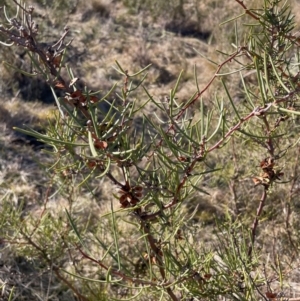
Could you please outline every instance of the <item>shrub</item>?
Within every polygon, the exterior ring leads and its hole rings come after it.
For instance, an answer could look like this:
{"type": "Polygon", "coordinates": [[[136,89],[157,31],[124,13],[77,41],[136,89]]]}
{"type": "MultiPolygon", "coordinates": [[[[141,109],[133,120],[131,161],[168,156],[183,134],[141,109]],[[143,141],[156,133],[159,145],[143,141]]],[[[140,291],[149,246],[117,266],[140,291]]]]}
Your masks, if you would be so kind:
{"type": "Polygon", "coordinates": [[[124,78],[121,86],[114,84],[108,92],[92,91],[79,85],[79,80],[65,61],[69,44],[67,27],[58,40],[46,50],[42,49],[37,41],[38,30],[34,22],[34,8],[14,1],[24,19],[10,18],[5,9],[1,33],[12,45],[25,48],[35,69],[29,76],[40,76],[51,87],[57,108],[44,133],[24,128],[15,130],[32,136],[51,147],[46,151],[53,159],[51,163],[45,163],[50,182],[41,210],[33,213],[24,212],[21,206],[12,206],[7,198],[2,198],[1,221],[3,242],[17,254],[31,260],[36,268],[50,268],[58,279],[81,300],[222,300],[267,300],[286,296],[283,279],[289,276],[293,254],[297,254],[299,240],[296,203],[298,187],[298,171],[299,149],[298,145],[299,39],[294,32],[294,21],[286,2],[266,0],[258,9],[250,9],[241,1],[235,1],[245,12],[227,22],[238,22],[241,17],[247,17],[248,32],[244,42],[240,42],[237,27],[234,53],[226,54],[222,63],[211,61],[216,67],[215,74],[203,89],[199,89],[197,67],[194,71],[195,89],[186,101],[177,98],[178,91],[183,84],[181,72],[169,95],[162,99],[156,99],[147,91],[147,66],[140,71],[126,71],[117,61],[115,69],[124,78]],[[200,225],[205,216],[198,208],[216,184],[220,191],[218,198],[229,198],[221,191],[226,184],[231,190],[231,200],[223,200],[228,209],[215,211],[215,218],[206,217],[207,225],[200,225]],[[210,103],[204,101],[202,95],[219,79],[223,88],[210,103]],[[96,190],[101,185],[110,191],[109,209],[102,205],[96,190]],[[64,212],[54,207],[52,200],[58,192],[66,199],[64,212]],[[272,226],[276,229],[275,220],[282,232],[273,245],[266,228],[272,226]],[[239,76],[239,85],[233,88],[228,84],[234,74],[239,76]],[[214,228],[209,237],[203,235],[212,223],[214,228]],[[82,207],[81,199],[90,196],[90,203],[82,207]],[[272,252],[274,259],[267,261],[267,252],[272,252]],[[287,185],[288,189],[280,190],[287,185]]]}

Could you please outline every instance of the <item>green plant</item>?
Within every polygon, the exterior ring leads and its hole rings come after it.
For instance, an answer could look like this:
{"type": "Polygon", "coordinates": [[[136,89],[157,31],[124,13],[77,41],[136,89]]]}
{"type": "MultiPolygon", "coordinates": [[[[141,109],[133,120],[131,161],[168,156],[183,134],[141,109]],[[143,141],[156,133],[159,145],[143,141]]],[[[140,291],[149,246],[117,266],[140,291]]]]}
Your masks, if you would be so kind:
{"type": "MultiPolygon", "coordinates": [[[[225,55],[222,63],[211,62],[216,65],[216,73],[202,90],[198,87],[196,66],[194,71],[195,89],[186,102],[176,98],[182,82],[180,74],[169,95],[160,100],[150,95],[145,84],[148,66],[137,72],[126,71],[117,61],[115,69],[123,78],[121,86],[115,85],[107,92],[93,91],[79,85],[79,80],[65,61],[69,44],[67,27],[59,40],[44,51],[37,41],[38,28],[34,26],[34,9],[13,1],[23,14],[23,19],[10,18],[4,9],[6,24],[0,27],[0,32],[14,44],[24,47],[34,67],[33,73],[25,75],[42,77],[52,89],[57,108],[44,134],[31,129],[17,128],[20,132],[33,136],[51,147],[52,162],[46,166],[51,179],[41,211],[36,216],[29,214],[22,218],[22,207],[14,208],[9,206],[7,198],[3,198],[1,223],[6,245],[18,244],[16,252],[52,269],[55,275],[81,300],[117,299],[162,300],[217,300],[221,298],[235,300],[253,300],[280,297],[283,279],[289,272],[288,263],[284,267],[278,258],[268,266],[261,267],[262,250],[256,247],[265,237],[259,234],[259,222],[263,223],[275,214],[269,209],[263,214],[274,194],[280,195],[278,188],[284,175],[290,156],[296,164],[299,157],[298,136],[299,49],[299,38],[293,33],[294,23],[287,4],[280,1],[265,1],[259,9],[248,9],[242,1],[235,0],[245,12],[229,21],[236,22],[246,14],[252,21],[246,25],[249,29],[245,42],[241,43],[236,29],[235,52],[225,55]],[[197,200],[209,195],[210,184],[214,181],[220,186],[228,182],[233,196],[234,210],[223,215],[213,233],[218,238],[219,244],[208,240],[199,245],[199,225],[193,222],[197,213],[197,200]],[[112,193],[108,212],[101,210],[92,212],[80,207],[80,198],[87,195],[97,201],[98,185],[107,185],[112,193]],[[216,94],[212,103],[206,103],[202,97],[219,77],[224,88],[222,94],[216,94]],[[50,207],[50,200],[59,192],[67,200],[64,213],[56,214],[50,207]],[[240,74],[239,88],[244,100],[236,98],[228,84],[231,74],[240,74]],[[238,200],[240,184],[244,177],[252,177],[253,183],[246,186],[247,194],[238,200]],[[231,154],[233,163],[219,162],[218,154],[223,151],[231,154]],[[254,149],[260,154],[253,165],[249,160],[254,149]],[[241,216],[246,205],[251,206],[252,216],[241,216]],[[193,212],[186,211],[186,205],[196,200],[193,212]],[[273,289],[270,285],[279,279],[280,286],[273,289]],[[267,275],[274,275],[271,282],[267,275]],[[73,264],[67,265],[66,258],[73,264]],[[242,148],[243,154],[236,154],[242,148]]],[[[289,183],[290,189],[283,204],[286,232],[281,243],[287,243],[289,251],[298,252],[298,226],[291,223],[291,214],[297,190],[298,170],[295,164],[289,183]]]]}

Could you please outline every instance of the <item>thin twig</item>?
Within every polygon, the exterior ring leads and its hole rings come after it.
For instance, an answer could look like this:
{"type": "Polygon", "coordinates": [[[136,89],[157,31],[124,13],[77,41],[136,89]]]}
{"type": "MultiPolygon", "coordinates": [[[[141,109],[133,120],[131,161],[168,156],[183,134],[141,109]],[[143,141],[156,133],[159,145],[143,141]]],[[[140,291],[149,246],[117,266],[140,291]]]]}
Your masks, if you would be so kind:
{"type": "Polygon", "coordinates": [[[256,233],[260,215],[261,215],[263,209],[265,204],[265,202],[267,195],[267,189],[268,188],[264,187],[263,193],[261,197],[259,205],[257,211],[256,216],[253,223],[251,227],[251,240],[249,245],[248,252],[247,254],[249,259],[251,258],[253,249],[253,246],[255,242],[256,233]]]}
{"type": "Polygon", "coordinates": [[[266,127],[266,130],[268,137],[266,144],[267,149],[271,156],[272,157],[274,157],[274,149],[272,137],[272,131],[271,131],[269,123],[266,117],[266,115],[264,115],[263,114],[262,119],[266,127]]]}
{"type": "Polygon", "coordinates": [[[39,251],[43,258],[47,263],[50,266],[48,267],[53,267],[53,270],[57,277],[58,278],[66,284],[78,297],[81,301],[88,301],[88,299],[79,292],[69,281],[59,274],[59,267],[53,266],[53,264],[47,253],[44,248],[41,247],[36,243],[32,240],[32,238],[25,234],[23,230],[20,230],[20,232],[30,245],[34,247],[37,251],[39,251]]]}
{"type": "Polygon", "coordinates": [[[235,0],[237,3],[241,5],[244,9],[246,14],[247,14],[256,20],[259,20],[259,17],[258,17],[253,13],[244,5],[243,1],[237,0],[235,0]]]}
{"type": "MultiPolygon", "coordinates": [[[[163,283],[167,282],[165,270],[163,260],[161,253],[160,255],[161,251],[159,247],[158,247],[154,238],[150,232],[150,228],[146,222],[144,221],[142,221],[141,226],[142,224],[143,231],[148,234],[147,237],[150,247],[154,254],[158,262],[158,267],[163,280],[163,283]]],[[[166,290],[170,297],[173,301],[178,301],[178,299],[174,293],[171,287],[169,285],[166,290]]]]}
{"type": "Polygon", "coordinates": [[[143,285],[156,286],[160,285],[161,286],[166,286],[171,284],[169,283],[158,284],[158,282],[151,281],[128,276],[122,272],[118,270],[114,269],[110,269],[110,267],[106,266],[104,263],[99,260],[93,258],[86,253],[80,248],[78,248],[79,252],[82,254],[83,258],[87,259],[90,261],[95,263],[105,270],[112,274],[112,275],[117,276],[123,279],[134,283],[143,285]]]}
{"type": "Polygon", "coordinates": [[[211,85],[218,76],[218,75],[220,71],[226,64],[230,62],[242,52],[247,49],[244,47],[239,47],[236,52],[231,55],[225,60],[220,64],[219,63],[218,67],[213,76],[204,88],[196,94],[193,100],[181,109],[175,120],[179,120],[188,108],[192,106],[204,93],[211,85]]]}
{"type": "Polygon", "coordinates": [[[19,3],[15,0],[12,1],[24,11],[27,13],[31,13],[28,11],[27,11],[25,7],[24,7],[19,3]]]}

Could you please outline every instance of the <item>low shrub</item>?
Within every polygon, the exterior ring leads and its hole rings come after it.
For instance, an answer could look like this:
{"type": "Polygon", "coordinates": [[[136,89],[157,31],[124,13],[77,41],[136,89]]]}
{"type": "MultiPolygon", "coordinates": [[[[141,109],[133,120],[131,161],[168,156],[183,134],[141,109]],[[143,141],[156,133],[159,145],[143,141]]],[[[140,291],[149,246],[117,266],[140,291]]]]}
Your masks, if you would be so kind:
{"type": "MultiPolygon", "coordinates": [[[[147,66],[140,70],[126,70],[116,61],[115,71],[122,77],[122,83],[113,85],[109,91],[92,91],[86,86],[79,85],[79,80],[65,61],[69,44],[67,27],[55,43],[44,50],[38,42],[38,28],[34,21],[34,8],[13,0],[21,18],[11,17],[4,7],[0,33],[6,40],[5,46],[25,48],[33,67],[32,73],[17,70],[28,76],[41,78],[51,87],[57,108],[49,120],[45,134],[28,128],[15,128],[20,132],[32,136],[49,146],[45,151],[53,160],[43,163],[50,179],[44,199],[36,210],[24,210],[24,204],[11,204],[9,196],[4,196],[1,201],[1,237],[6,250],[10,250],[38,270],[50,269],[61,285],[61,291],[70,292],[79,300],[276,300],[282,297],[288,297],[285,285],[296,265],[294,259],[298,253],[299,237],[297,198],[299,179],[298,97],[300,80],[299,73],[299,38],[294,31],[295,24],[288,5],[279,0],[267,0],[256,9],[249,8],[240,0],[235,3],[243,9],[243,13],[226,22],[237,22],[233,53],[224,53],[224,62],[218,63],[208,59],[216,68],[215,74],[203,89],[199,87],[197,69],[194,69],[194,89],[187,100],[178,99],[177,94],[184,83],[181,72],[168,96],[157,98],[149,93],[147,87],[147,66]],[[214,99],[205,102],[203,96],[219,80],[223,90],[217,90],[214,99]],[[248,32],[243,42],[238,36],[238,24],[246,16],[248,32]],[[109,200],[101,200],[100,188],[108,190],[109,200]],[[229,86],[233,76],[240,78],[236,87],[229,86]],[[58,205],[54,201],[59,194],[64,201],[58,205]],[[225,193],[224,186],[229,187],[230,195],[225,193]],[[223,206],[215,207],[213,202],[220,202],[223,206]],[[217,186],[217,193],[210,193],[217,186]]],[[[9,300],[17,300],[21,293],[7,290],[9,300]]],[[[60,295],[55,289],[52,294],[60,295]]]]}

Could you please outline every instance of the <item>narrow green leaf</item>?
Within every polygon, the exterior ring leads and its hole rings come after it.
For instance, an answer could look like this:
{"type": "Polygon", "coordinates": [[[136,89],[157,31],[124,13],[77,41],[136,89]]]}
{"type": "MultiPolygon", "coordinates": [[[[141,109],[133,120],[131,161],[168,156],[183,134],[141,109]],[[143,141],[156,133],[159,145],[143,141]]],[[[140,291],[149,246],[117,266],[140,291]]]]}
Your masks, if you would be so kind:
{"type": "Polygon", "coordinates": [[[204,136],[205,131],[204,124],[204,108],[203,99],[201,96],[200,105],[200,119],[201,121],[200,126],[201,140],[204,136]]]}
{"type": "Polygon", "coordinates": [[[117,225],[116,221],[115,216],[113,205],[113,202],[111,202],[111,213],[113,229],[113,237],[115,245],[116,250],[117,258],[118,269],[120,270],[121,265],[120,264],[120,256],[119,252],[120,250],[118,240],[118,232],[117,225]]]}
{"type": "MultiPolygon", "coordinates": [[[[60,268],[60,271],[62,271],[67,274],[75,278],[83,280],[90,282],[101,283],[105,284],[107,283],[106,280],[101,280],[94,278],[92,278],[84,277],[76,273],[77,274],[71,273],[72,272],[66,270],[62,268],[60,268]]],[[[118,280],[110,281],[110,285],[111,284],[115,283],[116,284],[124,280],[121,279],[116,279],[118,280]]]]}
{"type": "Polygon", "coordinates": [[[59,66],[57,73],[59,75],[61,74],[61,70],[63,66],[64,67],[65,58],[66,58],[67,49],[66,47],[63,51],[59,66]]]}
{"type": "MultiPolygon", "coordinates": [[[[240,129],[237,129],[237,131],[242,133],[247,136],[260,139],[270,139],[270,136],[259,136],[245,131],[240,129]]],[[[271,136],[273,138],[279,138],[286,135],[288,133],[283,133],[283,134],[271,136]]]]}
{"type": "Polygon", "coordinates": [[[64,141],[52,138],[46,135],[41,134],[31,129],[27,130],[22,129],[17,127],[13,127],[13,129],[24,134],[35,137],[36,138],[43,142],[47,143],[51,145],[52,143],[55,144],[59,144],[73,146],[88,146],[88,144],[84,143],[77,143],[66,141],[64,141]]]}
{"type": "Polygon", "coordinates": [[[50,88],[52,92],[54,98],[58,109],[62,118],[66,117],[65,116],[60,103],[58,98],[57,97],[55,92],[51,84],[50,87],[50,88]]]}
{"type": "Polygon", "coordinates": [[[247,87],[246,86],[244,79],[244,77],[242,73],[240,73],[241,81],[245,92],[247,97],[248,102],[249,102],[254,110],[255,106],[253,103],[251,98],[247,87]]]}
{"type": "Polygon", "coordinates": [[[142,73],[148,69],[152,64],[150,64],[148,65],[139,71],[131,75],[130,76],[130,77],[134,77],[142,73]]]}
{"type": "Polygon", "coordinates": [[[276,111],[283,112],[284,112],[296,115],[300,115],[300,111],[296,111],[287,109],[284,108],[274,104],[273,106],[278,110],[276,111]]]}
{"type": "Polygon", "coordinates": [[[29,51],[27,51],[27,53],[29,56],[31,61],[37,70],[39,70],[39,71],[47,82],[48,79],[48,74],[39,66],[42,65],[38,62],[36,60],[34,57],[34,55],[29,51]]]}
{"type": "Polygon", "coordinates": [[[196,69],[196,65],[194,65],[194,76],[195,82],[197,89],[198,94],[200,91],[198,80],[196,69]]]}
{"type": "Polygon", "coordinates": [[[134,91],[140,87],[143,83],[145,79],[148,74],[147,72],[146,75],[145,73],[141,80],[137,83],[135,87],[131,88],[130,86],[128,89],[128,91],[129,93],[134,91]]]}
{"type": "Polygon", "coordinates": [[[38,75],[35,73],[29,73],[23,70],[18,68],[11,64],[5,61],[3,61],[1,62],[10,68],[14,69],[16,72],[17,70],[17,72],[29,77],[35,77],[38,75]]]}
{"type": "Polygon", "coordinates": [[[113,66],[113,70],[114,69],[119,73],[122,75],[127,76],[126,73],[118,62],[119,61],[115,61],[115,62],[119,69],[118,69],[113,66]]]}
{"type": "MultiPolygon", "coordinates": [[[[209,111],[208,112],[208,116],[207,114],[205,128],[204,136],[207,138],[208,133],[210,126],[211,121],[213,116],[213,109],[209,111]]],[[[202,140],[202,137],[201,138],[202,140]]]]}
{"type": "Polygon", "coordinates": [[[89,174],[88,175],[88,176],[83,179],[84,180],[80,182],[77,186],[77,188],[81,187],[83,184],[87,183],[87,181],[91,178],[94,173],[96,169],[97,168],[93,168],[89,174]]]}
{"type": "Polygon", "coordinates": [[[231,75],[242,71],[248,68],[246,67],[248,66],[243,66],[245,67],[242,67],[239,69],[234,70],[229,72],[221,73],[217,73],[216,76],[219,77],[225,76],[227,75],[231,75]]]}
{"type": "Polygon", "coordinates": [[[76,225],[73,220],[67,209],[65,209],[67,216],[68,219],[73,230],[81,244],[86,250],[87,248],[85,246],[85,245],[77,228],[76,225]]]}
{"type": "Polygon", "coordinates": [[[91,152],[94,157],[98,157],[98,154],[95,148],[93,140],[91,131],[88,131],[88,139],[91,152]]]}
{"type": "Polygon", "coordinates": [[[246,14],[244,11],[243,13],[235,17],[229,19],[219,24],[219,26],[221,26],[228,23],[238,19],[242,17],[246,14]]]}
{"type": "MultiPolygon", "coordinates": [[[[222,106],[220,114],[218,123],[214,131],[210,136],[211,137],[207,138],[206,142],[209,142],[218,132],[220,128],[224,122],[223,123],[224,114],[223,105],[222,106]]],[[[223,102],[221,103],[223,104],[223,102]]]]}
{"type": "Polygon", "coordinates": [[[257,73],[257,77],[260,89],[260,93],[262,97],[263,103],[264,106],[265,104],[268,99],[266,91],[264,84],[263,78],[261,72],[258,61],[258,58],[255,56],[253,60],[256,68],[257,73]]]}
{"type": "Polygon", "coordinates": [[[265,52],[263,57],[264,59],[264,68],[265,80],[268,90],[268,91],[271,95],[273,99],[275,99],[275,95],[273,94],[273,90],[270,84],[269,73],[268,66],[267,55],[265,52]]]}
{"type": "Polygon", "coordinates": [[[290,93],[290,89],[284,84],[279,74],[278,73],[276,68],[270,55],[269,54],[269,59],[272,66],[273,72],[274,70],[275,75],[283,88],[288,92],[286,93],[290,93]]]}
{"type": "Polygon", "coordinates": [[[182,69],[179,75],[175,84],[175,86],[171,91],[171,98],[172,100],[175,96],[177,92],[178,88],[183,72],[183,71],[182,69]]]}
{"type": "Polygon", "coordinates": [[[196,52],[202,57],[214,65],[219,66],[219,64],[218,63],[213,61],[204,55],[195,48],[192,49],[196,52]]]}
{"type": "Polygon", "coordinates": [[[240,120],[241,119],[237,109],[232,98],[231,97],[231,96],[223,79],[221,79],[221,81],[228,97],[237,117],[240,120]]]}

